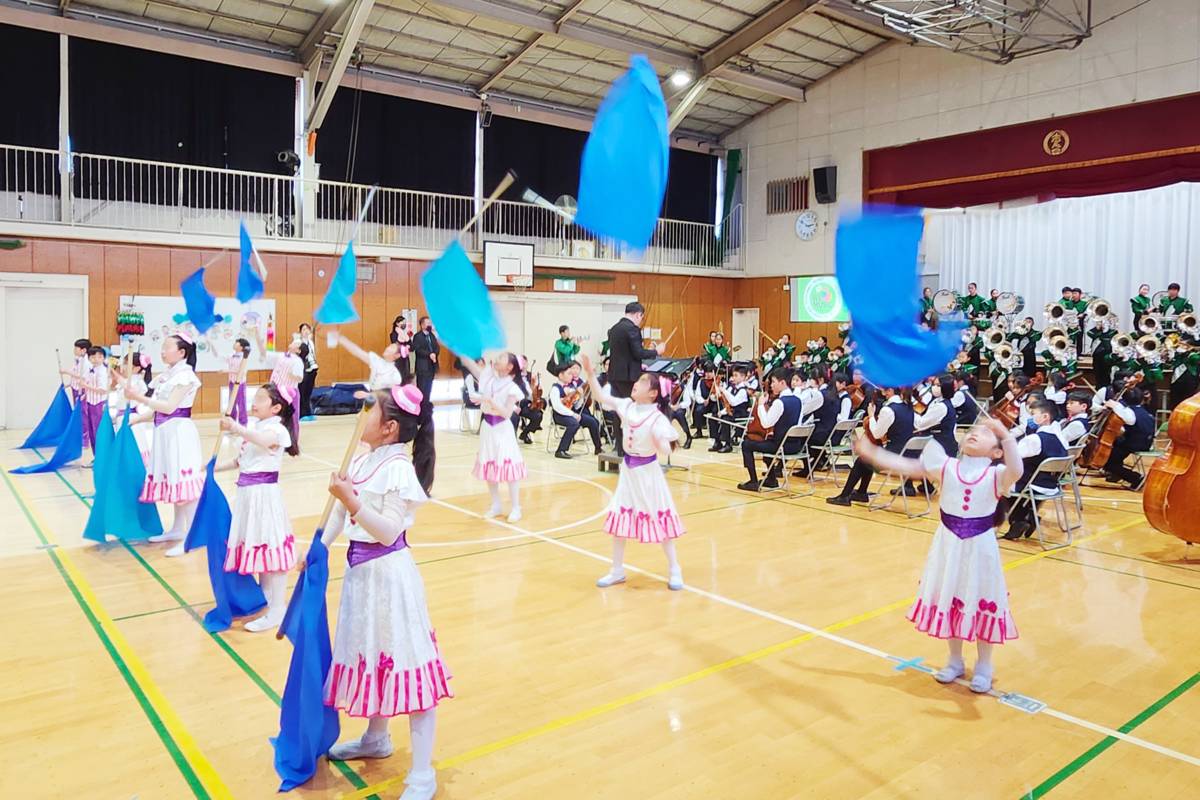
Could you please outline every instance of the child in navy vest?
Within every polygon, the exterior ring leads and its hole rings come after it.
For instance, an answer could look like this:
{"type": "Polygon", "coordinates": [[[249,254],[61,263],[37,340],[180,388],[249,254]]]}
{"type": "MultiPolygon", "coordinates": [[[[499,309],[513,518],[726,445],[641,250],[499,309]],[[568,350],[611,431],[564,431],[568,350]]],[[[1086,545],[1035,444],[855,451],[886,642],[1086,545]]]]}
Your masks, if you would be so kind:
{"type": "MultiPolygon", "coordinates": [[[[1048,474],[1035,474],[1042,463],[1048,459],[1065,457],[1067,449],[1059,424],[1054,421],[1058,406],[1050,400],[1041,400],[1031,403],[1030,410],[1038,430],[1023,437],[1018,444],[1018,452],[1023,461],[1024,474],[1014,487],[1014,491],[1020,492],[1032,481],[1035,494],[1051,494],[1058,490],[1057,476],[1048,474]]],[[[1015,500],[1009,514],[1009,528],[1003,538],[1011,541],[1030,536],[1036,528],[1035,517],[1037,513],[1036,504],[1032,505],[1026,498],[1015,500]]]]}
{"type": "Polygon", "coordinates": [[[1145,394],[1141,388],[1135,386],[1126,390],[1121,401],[1109,400],[1104,404],[1123,420],[1125,430],[1113,445],[1111,454],[1105,465],[1106,480],[1111,483],[1126,482],[1131,490],[1140,491],[1144,477],[1123,464],[1125,460],[1131,454],[1150,450],[1153,444],[1155,426],[1153,417],[1143,406],[1145,394]]]}

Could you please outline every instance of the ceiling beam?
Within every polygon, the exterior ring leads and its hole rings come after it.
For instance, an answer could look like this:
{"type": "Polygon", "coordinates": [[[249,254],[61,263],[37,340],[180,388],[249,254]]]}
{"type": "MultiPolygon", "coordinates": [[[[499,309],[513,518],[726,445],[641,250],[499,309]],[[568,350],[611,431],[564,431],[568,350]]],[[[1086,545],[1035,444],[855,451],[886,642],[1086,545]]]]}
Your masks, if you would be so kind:
{"type": "Polygon", "coordinates": [[[306,35],[298,47],[297,52],[301,63],[309,63],[327,34],[332,31],[349,7],[351,0],[337,0],[326,7],[316,22],[306,35]]]}
{"type": "Polygon", "coordinates": [[[701,64],[702,74],[707,74],[748,50],[760,44],[790,26],[803,15],[818,5],[824,0],[783,0],[721,41],[701,56],[701,64]]]}
{"type": "Polygon", "coordinates": [[[888,26],[878,17],[866,13],[842,0],[827,0],[818,10],[818,14],[838,24],[847,26],[878,37],[894,41],[913,42],[912,38],[888,26]]]}
{"type": "MultiPolygon", "coordinates": [[[[482,93],[487,91],[524,57],[541,43],[547,34],[539,32],[515,54],[511,57],[497,70],[488,77],[479,87],[478,91],[482,93]]],[[[573,16],[586,0],[575,0],[554,22],[556,31],[573,16]]]]}
{"type": "Polygon", "coordinates": [[[353,6],[347,11],[348,17],[333,58],[328,79],[322,84],[306,123],[305,130],[308,134],[319,129],[339,87],[367,20],[374,6],[374,0],[352,0],[353,6]]]}
{"type": "Polygon", "coordinates": [[[667,128],[668,132],[674,131],[706,92],[711,82],[711,78],[702,78],[691,85],[669,115],[667,128]]]}
{"type": "Polygon", "coordinates": [[[801,102],[806,102],[806,88],[781,82],[752,73],[746,73],[725,65],[716,69],[711,72],[709,77],[786,100],[801,102]]]}

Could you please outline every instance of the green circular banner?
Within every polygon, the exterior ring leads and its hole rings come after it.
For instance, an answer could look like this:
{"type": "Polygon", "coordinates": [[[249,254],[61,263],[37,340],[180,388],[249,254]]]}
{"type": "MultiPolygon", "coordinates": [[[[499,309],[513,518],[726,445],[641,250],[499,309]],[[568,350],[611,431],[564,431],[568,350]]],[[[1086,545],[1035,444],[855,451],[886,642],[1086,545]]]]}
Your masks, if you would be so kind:
{"type": "Polygon", "coordinates": [[[833,276],[812,278],[804,288],[800,303],[803,317],[815,321],[822,322],[837,321],[845,318],[845,311],[841,294],[836,280],[833,276]]]}

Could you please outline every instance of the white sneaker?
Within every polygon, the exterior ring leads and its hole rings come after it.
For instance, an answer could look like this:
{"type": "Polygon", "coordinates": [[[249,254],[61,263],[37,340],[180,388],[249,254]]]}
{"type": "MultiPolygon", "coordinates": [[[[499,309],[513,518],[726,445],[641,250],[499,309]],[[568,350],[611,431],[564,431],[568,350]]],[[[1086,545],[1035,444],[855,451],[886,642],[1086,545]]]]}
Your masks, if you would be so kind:
{"type": "Polygon", "coordinates": [[[669,590],[678,591],[684,589],[684,584],[681,571],[674,571],[669,574],[668,584],[669,590]]]}
{"type": "Polygon", "coordinates": [[[518,506],[517,508],[513,508],[507,517],[507,521],[510,523],[514,523],[518,521],[522,518],[522,514],[521,510],[518,506]]]}
{"type": "Polygon", "coordinates": [[[965,666],[961,663],[956,664],[949,664],[933,674],[933,678],[940,683],[947,684],[952,683],[965,674],[965,666]]]}
{"type": "Polygon", "coordinates": [[[596,582],[597,587],[602,588],[606,588],[617,584],[624,583],[626,579],[624,572],[614,573],[610,572],[601,578],[596,582]]]}
{"type": "Polygon", "coordinates": [[[328,759],[341,761],[354,759],[377,758],[387,758],[393,753],[393,748],[389,733],[370,740],[365,733],[361,738],[334,745],[328,752],[328,759]]]}
{"type": "Polygon", "coordinates": [[[969,686],[972,692],[981,694],[985,694],[991,691],[992,685],[992,675],[985,673],[981,673],[977,671],[973,676],[969,686]]]}
{"type": "Polygon", "coordinates": [[[247,632],[259,632],[276,629],[282,621],[282,614],[277,618],[269,612],[268,613],[245,623],[243,627],[247,632]]]}
{"type": "Polygon", "coordinates": [[[497,506],[491,506],[483,515],[483,519],[490,519],[501,516],[502,512],[501,508],[497,506]]]}
{"type": "Polygon", "coordinates": [[[173,558],[183,556],[185,553],[185,546],[183,541],[179,541],[176,545],[166,551],[165,556],[173,558]]]}
{"type": "Polygon", "coordinates": [[[405,779],[406,787],[399,800],[432,800],[437,791],[436,774],[432,769],[421,775],[415,775],[411,771],[405,779]]]}
{"type": "Polygon", "coordinates": [[[150,536],[147,541],[154,543],[170,542],[183,540],[186,537],[184,533],[172,530],[168,530],[162,534],[150,536]]]}

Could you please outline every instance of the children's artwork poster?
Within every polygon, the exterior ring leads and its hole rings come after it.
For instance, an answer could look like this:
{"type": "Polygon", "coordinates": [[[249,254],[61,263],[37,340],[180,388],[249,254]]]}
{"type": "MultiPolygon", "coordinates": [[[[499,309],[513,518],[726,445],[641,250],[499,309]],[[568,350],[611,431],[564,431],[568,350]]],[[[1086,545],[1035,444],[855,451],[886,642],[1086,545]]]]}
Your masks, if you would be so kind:
{"type": "Polygon", "coordinates": [[[140,314],[143,321],[142,335],[122,335],[122,344],[129,344],[134,351],[141,351],[150,355],[155,373],[166,368],[161,355],[163,339],[176,333],[185,333],[197,343],[197,372],[225,372],[228,367],[228,359],[238,338],[246,338],[250,343],[250,370],[271,369],[268,356],[276,351],[277,322],[274,299],[260,299],[244,304],[233,298],[217,298],[215,304],[216,323],[202,336],[188,319],[183,299],[178,296],[137,296],[120,296],[121,313],[132,316],[140,314]]]}

